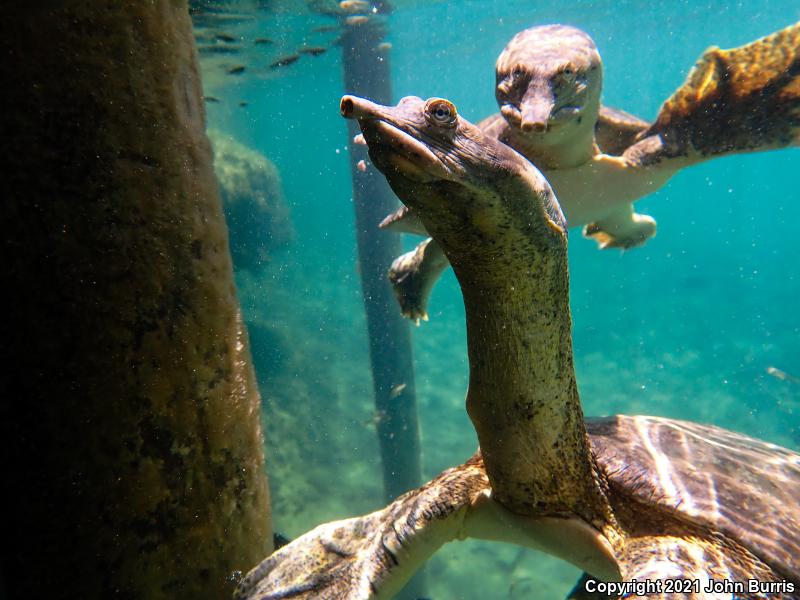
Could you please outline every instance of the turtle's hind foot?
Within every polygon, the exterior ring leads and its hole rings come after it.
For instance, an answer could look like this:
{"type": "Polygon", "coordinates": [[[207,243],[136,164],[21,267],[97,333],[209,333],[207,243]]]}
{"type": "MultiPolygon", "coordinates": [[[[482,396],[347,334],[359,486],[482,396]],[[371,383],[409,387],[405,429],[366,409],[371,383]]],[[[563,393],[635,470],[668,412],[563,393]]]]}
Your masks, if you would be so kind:
{"type": "Polygon", "coordinates": [[[656,221],[650,216],[636,213],[631,210],[624,213],[586,225],[583,230],[583,235],[596,241],[600,250],[614,248],[625,250],[642,245],[656,233],[656,221]]]}

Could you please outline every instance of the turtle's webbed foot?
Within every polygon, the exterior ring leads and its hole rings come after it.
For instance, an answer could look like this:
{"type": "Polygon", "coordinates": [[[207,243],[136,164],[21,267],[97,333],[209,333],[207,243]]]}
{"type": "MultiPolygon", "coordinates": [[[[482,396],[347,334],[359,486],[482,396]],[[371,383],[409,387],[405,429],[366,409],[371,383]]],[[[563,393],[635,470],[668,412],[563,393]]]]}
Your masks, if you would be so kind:
{"type": "Polygon", "coordinates": [[[646,135],[664,142],[647,147],[631,147],[631,155],[644,164],[651,164],[660,160],[674,158],[684,162],[694,162],[737,152],[751,152],[785,147],[800,144],[800,22],[740,47],[725,50],[715,47],[708,49],[700,58],[681,87],[663,104],[656,121],[646,135]]]}
{"type": "Polygon", "coordinates": [[[388,272],[388,276],[403,316],[414,321],[418,326],[420,320],[428,321],[427,306],[427,298],[422,291],[423,284],[420,280],[419,272],[414,265],[415,250],[402,255],[394,260],[388,272]]]}
{"type": "Polygon", "coordinates": [[[488,489],[488,481],[480,455],[476,454],[463,465],[446,471],[427,484],[401,496],[385,508],[367,515],[323,524],[276,551],[249,572],[239,584],[234,595],[234,600],[276,600],[280,599],[323,600],[366,600],[376,598],[390,598],[400,590],[416,571],[442,544],[461,537],[466,514],[477,498],[483,497],[488,489]]]}
{"type": "Polygon", "coordinates": [[[428,321],[427,305],[433,286],[449,263],[443,253],[439,245],[433,239],[429,238],[417,246],[414,250],[402,255],[394,260],[389,270],[388,275],[403,315],[419,324],[420,319],[428,321]]]}
{"type": "Polygon", "coordinates": [[[339,598],[345,599],[368,598],[373,596],[380,571],[391,558],[386,552],[374,547],[374,531],[381,529],[377,512],[365,516],[323,524],[273,553],[256,567],[240,582],[234,595],[235,600],[266,600],[282,598],[302,599],[339,598]]]}
{"type": "Polygon", "coordinates": [[[601,250],[616,248],[624,250],[642,245],[656,233],[656,221],[650,216],[636,213],[631,211],[629,214],[615,215],[611,218],[586,225],[583,229],[584,237],[594,239],[601,250]]]}

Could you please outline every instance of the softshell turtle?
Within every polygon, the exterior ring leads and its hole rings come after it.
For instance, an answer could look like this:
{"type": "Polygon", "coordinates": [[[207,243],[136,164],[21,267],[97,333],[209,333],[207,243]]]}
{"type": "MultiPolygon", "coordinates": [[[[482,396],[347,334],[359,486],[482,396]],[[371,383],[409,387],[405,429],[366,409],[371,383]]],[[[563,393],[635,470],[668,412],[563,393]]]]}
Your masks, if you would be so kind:
{"type": "Polygon", "coordinates": [[[565,221],[549,184],[526,159],[457,115],[454,105],[443,99],[404,98],[396,107],[385,107],[348,95],[340,103],[343,116],[358,119],[372,158],[403,202],[411,206],[450,259],[462,289],[466,311],[470,372],[467,408],[482,447],[472,458],[370,515],[323,524],[268,557],[242,580],[237,592],[238,599],[318,598],[357,599],[391,597],[423,562],[445,542],[468,537],[501,540],[534,547],[569,561],[586,571],[588,582],[661,581],[661,591],[641,595],[647,598],[731,598],[695,590],[713,580],[771,582],[769,591],[748,591],[736,597],[800,599],[800,454],[718,428],[656,417],[619,416],[583,421],[572,361],[565,221]],[[691,581],[690,589],[669,593],[678,578],[691,581]]]}
{"type": "MultiPolygon", "coordinates": [[[[681,87],[663,104],[653,124],[601,105],[602,61],[593,40],[581,30],[561,25],[536,26],[514,36],[496,62],[496,96],[501,111],[478,124],[484,131],[520,152],[542,171],[556,192],[570,227],[583,226],[585,235],[596,240],[601,248],[630,248],[643,243],[656,232],[656,223],[651,217],[634,213],[632,202],[660,188],[681,168],[723,155],[773,149],[797,144],[800,124],[800,23],[731,51],[711,47],[700,58],[681,87]]],[[[404,315],[416,321],[427,318],[427,300],[433,285],[448,263],[435,243],[426,242],[394,262],[389,273],[404,315]]],[[[382,227],[424,235],[424,228],[409,209],[405,208],[384,220],[382,227]]]]}

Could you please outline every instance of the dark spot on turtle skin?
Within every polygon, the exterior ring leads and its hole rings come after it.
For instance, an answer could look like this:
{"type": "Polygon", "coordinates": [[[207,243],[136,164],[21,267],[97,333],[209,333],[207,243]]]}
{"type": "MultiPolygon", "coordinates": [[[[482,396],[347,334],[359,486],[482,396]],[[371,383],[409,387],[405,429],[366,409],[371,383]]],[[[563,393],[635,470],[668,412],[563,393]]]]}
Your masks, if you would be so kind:
{"type": "Polygon", "coordinates": [[[347,558],[352,557],[353,553],[341,547],[334,542],[329,540],[325,540],[320,542],[321,544],[327,552],[343,558],[347,558]]]}

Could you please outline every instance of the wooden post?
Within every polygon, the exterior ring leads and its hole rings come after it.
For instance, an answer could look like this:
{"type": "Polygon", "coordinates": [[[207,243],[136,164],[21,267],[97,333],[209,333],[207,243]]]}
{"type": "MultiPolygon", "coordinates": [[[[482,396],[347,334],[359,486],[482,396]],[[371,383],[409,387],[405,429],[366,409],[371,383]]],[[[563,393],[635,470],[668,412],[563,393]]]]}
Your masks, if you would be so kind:
{"type": "Polygon", "coordinates": [[[204,128],[204,107],[186,0],[72,0],[19,3],[0,20],[2,161],[5,173],[0,219],[3,229],[3,289],[10,311],[2,321],[2,360],[6,370],[1,417],[4,443],[3,496],[7,507],[2,525],[3,581],[9,598],[230,598],[233,570],[247,570],[272,549],[258,394],[233,280],[227,235],[204,128]]]}

